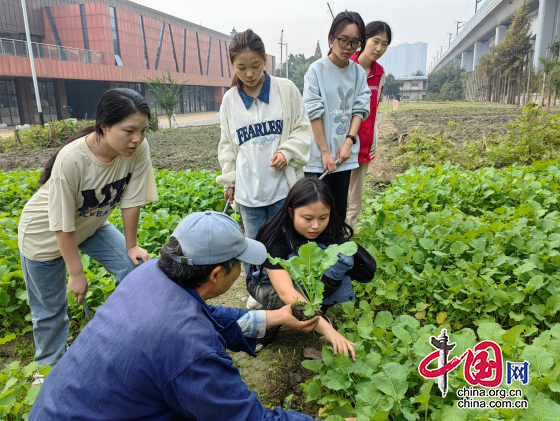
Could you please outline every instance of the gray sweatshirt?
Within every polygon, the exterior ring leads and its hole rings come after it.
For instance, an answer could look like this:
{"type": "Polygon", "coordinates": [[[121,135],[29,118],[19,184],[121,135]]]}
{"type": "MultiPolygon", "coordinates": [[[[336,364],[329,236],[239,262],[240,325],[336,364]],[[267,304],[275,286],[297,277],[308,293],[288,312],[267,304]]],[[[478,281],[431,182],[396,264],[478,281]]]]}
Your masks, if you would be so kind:
{"type": "MultiPolygon", "coordinates": [[[[369,116],[371,92],[367,84],[366,73],[360,65],[350,60],[348,65],[344,68],[339,68],[328,57],[324,57],[311,64],[305,76],[303,98],[310,120],[322,118],[326,141],[330,152],[334,159],[345,141],[348,134],[352,117],[358,115],[363,121],[369,116]]],[[[311,157],[305,168],[306,172],[323,173],[323,166],[321,153],[316,141],[311,141],[311,157]]],[[[336,172],[358,168],[359,139],[356,134],[357,142],[352,147],[351,157],[342,164],[338,166],[336,172]]]]}

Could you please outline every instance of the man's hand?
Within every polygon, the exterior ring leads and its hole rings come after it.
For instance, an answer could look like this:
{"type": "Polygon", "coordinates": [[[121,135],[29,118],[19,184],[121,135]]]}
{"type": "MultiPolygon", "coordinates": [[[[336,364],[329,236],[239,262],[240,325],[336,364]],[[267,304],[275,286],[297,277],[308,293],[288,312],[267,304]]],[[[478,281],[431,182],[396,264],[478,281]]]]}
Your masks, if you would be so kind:
{"type": "Polygon", "coordinates": [[[233,187],[229,187],[228,189],[224,191],[224,200],[227,202],[229,199],[230,203],[234,201],[234,196],[235,190],[233,187]]]}
{"type": "Polygon", "coordinates": [[[274,167],[279,170],[282,171],[286,168],[287,164],[287,160],[282,152],[277,152],[272,158],[271,160],[270,167],[274,167]]]}
{"type": "Polygon", "coordinates": [[[139,266],[138,260],[140,260],[144,263],[151,259],[151,258],[146,250],[138,246],[134,246],[127,250],[127,253],[129,257],[135,265],[135,266],[139,266]]]}
{"type": "Polygon", "coordinates": [[[278,310],[271,310],[266,312],[267,316],[267,327],[282,325],[295,330],[299,330],[305,333],[308,333],[314,330],[319,322],[320,317],[318,316],[314,317],[314,318],[304,322],[300,321],[293,316],[290,305],[286,305],[278,310]]]}
{"type": "Polygon", "coordinates": [[[83,299],[88,290],[88,283],[85,274],[82,272],[76,275],[70,275],[69,278],[67,287],[69,291],[71,291],[77,299],[79,304],[82,304],[83,299]]]}

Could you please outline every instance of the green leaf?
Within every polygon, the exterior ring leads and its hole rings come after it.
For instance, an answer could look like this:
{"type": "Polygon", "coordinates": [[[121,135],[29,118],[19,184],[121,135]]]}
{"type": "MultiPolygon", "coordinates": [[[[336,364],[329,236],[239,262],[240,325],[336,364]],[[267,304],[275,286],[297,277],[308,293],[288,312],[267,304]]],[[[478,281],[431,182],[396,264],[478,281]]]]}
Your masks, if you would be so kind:
{"type": "Polygon", "coordinates": [[[431,390],[434,383],[433,381],[425,381],[421,387],[418,395],[411,400],[412,403],[420,403],[419,411],[423,411],[428,407],[431,394],[431,390]]]}
{"type": "Polygon", "coordinates": [[[36,386],[29,389],[25,398],[23,402],[24,404],[32,406],[33,405],[42,386],[36,386]]]}
{"type": "Polygon", "coordinates": [[[0,345],[4,344],[13,340],[16,339],[16,335],[14,334],[8,334],[2,338],[0,338],[0,345]]]}
{"type": "Polygon", "coordinates": [[[519,420],[522,421],[555,421],[559,419],[558,414],[560,414],[560,405],[543,396],[540,396],[535,399],[530,401],[527,409],[521,409],[519,420]]]}
{"type": "Polygon", "coordinates": [[[468,245],[464,243],[459,241],[456,241],[452,243],[450,250],[451,253],[457,255],[461,254],[469,249],[468,245]]]}
{"type": "Polygon", "coordinates": [[[29,377],[36,371],[38,367],[38,363],[35,360],[28,364],[28,365],[21,369],[21,374],[23,378],[25,378],[29,377]]]}
{"type": "Polygon", "coordinates": [[[404,399],[406,391],[408,390],[408,383],[407,379],[408,375],[408,370],[402,365],[395,362],[391,362],[381,366],[380,372],[373,376],[372,380],[376,387],[384,393],[396,400],[404,399]]]}
{"type": "Polygon", "coordinates": [[[550,309],[551,309],[552,314],[556,314],[557,311],[560,310],[560,294],[554,294],[547,299],[546,306],[550,309]]]}
{"type": "Polygon", "coordinates": [[[305,360],[301,363],[304,368],[320,374],[321,370],[324,366],[322,362],[314,360],[305,360]]]}
{"type": "Polygon", "coordinates": [[[433,249],[435,244],[433,240],[429,238],[421,238],[419,241],[420,245],[425,249],[428,250],[428,251],[433,249]]]}
{"type": "Polygon", "coordinates": [[[328,388],[335,391],[340,390],[346,390],[351,386],[351,382],[348,378],[348,374],[345,369],[337,368],[333,370],[330,370],[326,373],[320,375],[320,379],[323,385],[328,388]]]}
{"type": "Polygon", "coordinates": [[[385,250],[385,254],[390,258],[394,260],[399,260],[402,255],[403,255],[404,251],[401,247],[397,245],[392,245],[394,246],[387,247],[385,250]]]}
{"type": "Polygon", "coordinates": [[[5,407],[9,407],[13,405],[16,401],[16,395],[14,394],[14,390],[11,390],[9,394],[1,398],[0,399],[0,407],[5,406],[5,407]]]}
{"type": "Polygon", "coordinates": [[[306,394],[307,392],[307,398],[306,402],[309,402],[320,399],[322,397],[322,393],[321,389],[317,383],[313,382],[312,382],[308,385],[307,389],[306,394]]]}
{"type": "Polygon", "coordinates": [[[396,337],[400,339],[404,344],[408,346],[412,343],[412,339],[410,335],[405,329],[400,326],[392,326],[392,330],[396,337]]]}
{"type": "Polygon", "coordinates": [[[542,347],[534,345],[528,345],[523,351],[521,355],[522,359],[526,361],[530,364],[529,368],[532,374],[536,377],[542,377],[550,374],[554,361],[552,354],[542,347]]]}
{"type": "Polygon", "coordinates": [[[503,334],[502,337],[503,341],[505,342],[513,345],[517,345],[518,339],[519,341],[520,336],[524,331],[526,327],[527,326],[521,325],[517,325],[512,328],[503,334]]]}
{"type": "Polygon", "coordinates": [[[450,358],[455,356],[459,357],[468,349],[472,349],[476,345],[477,341],[474,331],[469,328],[465,328],[465,329],[451,334],[450,337],[449,342],[455,342],[456,346],[450,353],[450,358]]]}
{"type": "Polygon", "coordinates": [[[4,291],[0,292],[0,306],[4,307],[7,306],[10,300],[10,296],[5,292],[4,291]]]}
{"type": "Polygon", "coordinates": [[[387,311],[381,311],[376,314],[374,325],[375,326],[387,330],[393,321],[393,319],[391,313],[387,311]]]}
{"type": "Polygon", "coordinates": [[[502,336],[505,332],[502,328],[498,323],[488,322],[484,322],[479,325],[477,332],[480,341],[485,340],[491,340],[500,343],[502,342],[502,336]]]}
{"type": "Polygon", "coordinates": [[[365,339],[373,339],[371,335],[374,329],[373,322],[373,315],[369,312],[364,312],[360,318],[358,322],[358,326],[357,331],[360,336],[365,339]]]}

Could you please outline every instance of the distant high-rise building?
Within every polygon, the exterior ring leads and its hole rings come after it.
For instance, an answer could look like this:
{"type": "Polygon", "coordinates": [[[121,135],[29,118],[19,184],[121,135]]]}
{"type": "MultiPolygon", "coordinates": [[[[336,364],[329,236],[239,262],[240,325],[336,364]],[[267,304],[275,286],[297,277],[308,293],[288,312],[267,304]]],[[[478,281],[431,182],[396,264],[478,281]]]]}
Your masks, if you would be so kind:
{"type": "Polygon", "coordinates": [[[412,44],[408,43],[404,43],[393,47],[389,47],[379,62],[385,69],[386,74],[393,74],[396,78],[410,76],[415,72],[420,70],[426,74],[427,56],[427,43],[421,42],[417,42],[412,44]]]}

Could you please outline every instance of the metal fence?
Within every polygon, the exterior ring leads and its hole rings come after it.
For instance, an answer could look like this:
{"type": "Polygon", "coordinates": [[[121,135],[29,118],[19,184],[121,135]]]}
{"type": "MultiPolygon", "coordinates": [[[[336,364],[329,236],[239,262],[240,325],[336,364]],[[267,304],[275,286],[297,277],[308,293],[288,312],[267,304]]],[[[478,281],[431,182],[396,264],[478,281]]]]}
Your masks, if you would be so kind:
{"type": "MultiPolygon", "coordinates": [[[[33,57],[38,58],[63,61],[75,62],[95,64],[104,64],[104,54],[100,52],[68,47],[61,47],[53,45],[32,42],[33,57]]],[[[4,55],[28,57],[27,42],[19,40],[15,40],[4,38],[0,38],[0,55],[4,55]]]]}

